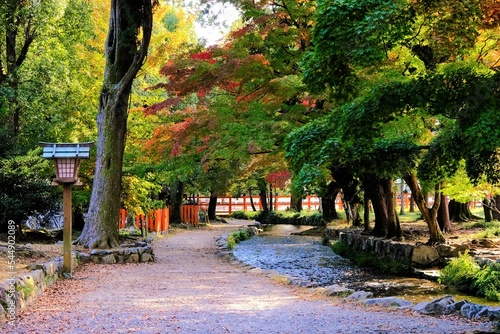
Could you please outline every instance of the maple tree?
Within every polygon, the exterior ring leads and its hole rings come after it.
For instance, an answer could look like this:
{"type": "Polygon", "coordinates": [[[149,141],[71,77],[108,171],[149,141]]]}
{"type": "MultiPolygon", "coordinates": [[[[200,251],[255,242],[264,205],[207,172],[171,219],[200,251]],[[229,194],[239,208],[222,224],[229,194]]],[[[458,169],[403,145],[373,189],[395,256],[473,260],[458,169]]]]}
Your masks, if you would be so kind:
{"type": "Polygon", "coordinates": [[[301,139],[309,135],[320,144],[325,171],[337,166],[347,166],[357,173],[374,206],[376,217],[375,234],[398,236],[398,223],[390,183],[394,176],[403,175],[430,230],[430,242],[443,242],[444,238],[436,222],[443,177],[453,174],[459,161],[464,158],[468,174],[474,179],[485,174],[491,182],[496,182],[497,150],[499,143],[496,131],[491,131],[495,118],[491,112],[496,109],[494,94],[496,85],[495,75],[488,69],[496,67],[495,55],[499,41],[490,39],[493,11],[485,12],[482,0],[465,2],[443,1],[388,2],[384,1],[319,1],[313,36],[314,50],[307,55],[304,62],[304,78],[311,91],[328,93],[328,97],[339,104],[325,120],[328,136],[326,141],[311,129],[296,138],[301,139]],[[421,184],[417,179],[417,166],[420,179],[436,184],[434,205],[429,208],[424,200],[421,184]],[[471,142],[473,134],[482,133],[489,141],[471,142]],[[336,150],[338,156],[332,157],[328,148],[336,150]],[[378,179],[379,184],[370,184],[378,179]]]}
{"type": "MultiPolygon", "coordinates": [[[[259,182],[260,193],[264,195],[267,190],[265,176],[270,172],[282,169],[284,162],[281,146],[285,135],[300,122],[304,122],[314,110],[309,103],[310,98],[305,91],[305,86],[301,83],[299,67],[302,54],[309,45],[310,15],[314,8],[311,2],[283,4],[266,2],[260,3],[234,2],[242,10],[243,20],[242,27],[231,32],[225,44],[202,49],[196,48],[169,61],[160,72],[169,80],[154,87],[165,91],[168,98],[145,109],[146,114],[155,114],[162,110],[169,110],[171,122],[159,127],[149,145],[154,146],[158,156],[169,156],[171,160],[180,155],[190,155],[197,160],[201,170],[206,173],[220,170],[221,165],[227,164],[230,168],[224,167],[227,179],[240,178],[244,175],[256,177],[265,183],[259,182]]],[[[204,186],[210,193],[217,187],[219,192],[228,190],[229,182],[223,187],[216,184],[204,186]]],[[[199,174],[198,179],[212,179],[199,174]]]]}

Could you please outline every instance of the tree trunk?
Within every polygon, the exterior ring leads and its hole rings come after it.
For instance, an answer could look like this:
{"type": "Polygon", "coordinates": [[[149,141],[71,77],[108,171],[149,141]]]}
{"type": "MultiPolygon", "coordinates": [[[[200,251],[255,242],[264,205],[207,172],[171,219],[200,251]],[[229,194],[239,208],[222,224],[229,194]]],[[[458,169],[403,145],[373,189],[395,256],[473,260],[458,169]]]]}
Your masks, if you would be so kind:
{"type": "Polygon", "coordinates": [[[269,210],[272,211],[273,211],[273,199],[272,186],[270,183],[269,188],[269,210]]]}
{"type": "Polygon", "coordinates": [[[217,199],[218,197],[216,192],[212,191],[210,194],[208,210],[208,216],[209,220],[214,221],[217,219],[216,214],[217,199]]]}
{"type": "Polygon", "coordinates": [[[253,200],[253,196],[251,190],[249,190],[249,196],[250,202],[252,209],[254,212],[257,211],[253,200]]]}
{"type": "Polygon", "coordinates": [[[119,246],[117,222],[120,206],[122,167],[128,111],[128,98],[131,90],[132,82],[143,63],[146,56],[152,29],[152,0],[112,0],[108,34],[106,42],[106,63],[103,86],[101,91],[97,121],[98,129],[97,156],[93,187],[86,224],[77,242],[81,245],[90,248],[106,248],[119,246]]]}
{"type": "Polygon", "coordinates": [[[401,177],[400,190],[400,215],[403,215],[405,211],[405,200],[404,185],[404,181],[401,177]]]}
{"type": "Polygon", "coordinates": [[[449,203],[449,212],[450,220],[454,222],[466,222],[472,219],[480,219],[480,217],[478,217],[474,216],[470,210],[470,203],[460,203],[452,199],[449,203]]]}
{"type": "Polygon", "coordinates": [[[290,209],[294,211],[298,212],[302,211],[302,197],[300,196],[298,196],[292,193],[291,196],[291,205],[290,209]]]}
{"type": "Polygon", "coordinates": [[[179,224],[182,222],[181,218],[181,214],[183,198],[184,188],[184,183],[179,180],[174,182],[171,186],[171,196],[170,219],[170,224],[179,224]]]}
{"type": "Polygon", "coordinates": [[[259,179],[258,184],[260,192],[259,193],[261,203],[262,207],[262,211],[266,213],[270,211],[269,210],[267,203],[267,188],[266,181],[263,179],[259,179]]]}
{"type": "Polygon", "coordinates": [[[384,191],[387,204],[387,238],[395,238],[398,240],[402,240],[403,236],[399,220],[397,215],[396,208],[396,195],[394,191],[394,182],[392,178],[386,178],[388,179],[381,180],[384,191]]]}
{"type": "Polygon", "coordinates": [[[339,218],[338,214],[336,210],[336,203],[335,205],[336,198],[340,190],[336,185],[336,182],[330,182],[327,187],[326,193],[321,197],[322,214],[324,222],[330,222],[333,220],[338,220],[339,218]]]}
{"type": "Polygon", "coordinates": [[[441,193],[440,196],[441,196],[441,200],[440,205],[438,211],[437,221],[440,228],[443,233],[448,233],[452,231],[452,227],[451,222],[449,216],[448,201],[445,194],[441,193]]]}
{"type": "Polygon", "coordinates": [[[498,210],[500,203],[500,195],[496,195],[492,200],[491,204],[494,205],[494,209],[492,213],[493,219],[498,220],[500,220],[500,211],[498,210]]]}
{"type": "Polygon", "coordinates": [[[375,216],[375,223],[374,228],[372,232],[375,237],[381,237],[385,238],[388,234],[387,224],[388,218],[387,200],[386,202],[384,191],[381,185],[379,178],[375,175],[371,173],[365,173],[362,178],[362,183],[367,197],[370,198],[375,216]]]}
{"type": "Polygon", "coordinates": [[[364,210],[363,220],[364,222],[364,231],[366,232],[370,231],[370,217],[369,219],[370,213],[370,200],[365,190],[364,195],[364,204],[363,202],[364,210]]]}
{"type": "Polygon", "coordinates": [[[410,206],[409,211],[410,213],[414,213],[415,211],[415,200],[413,196],[414,195],[410,195],[410,206]]]}
{"type": "Polygon", "coordinates": [[[485,222],[491,222],[493,219],[492,211],[490,205],[490,201],[488,198],[484,198],[482,202],[483,204],[483,209],[485,220],[485,222]]]}
{"type": "Polygon", "coordinates": [[[439,182],[436,186],[435,191],[435,198],[433,206],[430,208],[427,207],[427,201],[426,201],[416,177],[413,173],[409,173],[404,177],[405,181],[412,191],[412,195],[415,199],[415,203],[419,209],[424,219],[428,226],[430,236],[428,244],[444,243],[446,240],[438,225],[437,220],[437,215],[441,200],[441,197],[439,196],[441,184],[439,182]]]}

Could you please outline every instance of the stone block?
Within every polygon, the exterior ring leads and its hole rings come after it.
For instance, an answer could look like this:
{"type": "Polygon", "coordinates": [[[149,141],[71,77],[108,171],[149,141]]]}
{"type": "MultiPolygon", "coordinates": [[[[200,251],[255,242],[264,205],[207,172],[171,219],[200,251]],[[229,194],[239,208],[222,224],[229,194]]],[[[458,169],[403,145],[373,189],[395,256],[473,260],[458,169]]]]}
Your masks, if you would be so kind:
{"type": "Polygon", "coordinates": [[[463,254],[468,250],[470,249],[468,245],[464,244],[460,245],[459,245],[452,250],[452,252],[451,256],[453,257],[457,257],[462,254],[463,254]]]}
{"type": "Polygon", "coordinates": [[[412,264],[414,264],[418,266],[425,266],[429,265],[435,261],[440,257],[436,248],[430,246],[424,245],[420,245],[413,248],[413,253],[411,259],[412,264]]]}
{"type": "Polygon", "coordinates": [[[452,255],[452,248],[450,245],[440,244],[438,245],[437,246],[437,250],[440,257],[451,257],[452,255]]]}
{"type": "Polygon", "coordinates": [[[113,254],[109,254],[102,257],[101,258],[101,262],[105,264],[112,264],[116,263],[116,260],[114,255],[113,254]]]}
{"type": "Polygon", "coordinates": [[[136,253],[132,254],[131,253],[127,259],[126,257],[125,263],[138,263],[139,261],[139,255],[136,253]]]}

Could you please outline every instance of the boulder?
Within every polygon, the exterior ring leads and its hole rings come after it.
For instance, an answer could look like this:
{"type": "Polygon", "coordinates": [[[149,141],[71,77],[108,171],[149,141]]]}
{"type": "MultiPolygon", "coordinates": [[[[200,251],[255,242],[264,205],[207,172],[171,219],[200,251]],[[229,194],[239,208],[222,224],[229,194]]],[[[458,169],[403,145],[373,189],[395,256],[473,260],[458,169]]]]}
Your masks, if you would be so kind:
{"type": "Polygon", "coordinates": [[[495,320],[500,320],[500,307],[490,307],[488,310],[488,316],[492,321],[495,320]]]}
{"type": "Polygon", "coordinates": [[[460,313],[464,316],[470,319],[478,318],[482,316],[487,316],[488,314],[488,308],[484,306],[472,303],[466,303],[460,308],[460,313]]]}
{"type": "Polygon", "coordinates": [[[417,266],[425,266],[429,265],[435,261],[440,257],[438,252],[436,248],[430,246],[424,245],[414,246],[411,261],[411,262],[417,266]]]}
{"type": "Polygon", "coordinates": [[[462,254],[463,254],[468,250],[470,249],[468,245],[464,244],[460,245],[459,245],[453,249],[452,253],[452,257],[457,257],[462,254]]]}
{"type": "Polygon", "coordinates": [[[452,295],[446,295],[442,297],[434,300],[430,302],[421,310],[420,309],[420,313],[428,315],[437,315],[450,314],[454,312],[448,307],[451,305],[455,303],[456,302],[452,295]]]}
{"type": "Polygon", "coordinates": [[[357,291],[345,298],[345,300],[350,301],[358,301],[367,299],[373,297],[373,293],[372,292],[362,291],[357,291]]]}
{"type": "Polygon", "coordinates": [[[116,260],[114,255],[113,254],[110,254],[103,256],[101,259],[102,262],[100,263],[108,264],[112,264],[116,263],[116,260]]]}
{"type": "Polygon", "coordinates": [[[365,300],[364,303],[367,305],[374,305],[388,307],[393,307],[404,308],[412,306],[414,304],[409,301],[404,300],[400,298],[394,297],[383,297],[381,298],[374,298],[365,300]]]}
{"type": "Polygon", "coordinates": [[[325,288],[327,296],[337,296],[342,295],[351,294],[355,291],[350,289],[349,289],[340,285],[339,285],[333,284],[335,285],[326,286],[325,288]]]}

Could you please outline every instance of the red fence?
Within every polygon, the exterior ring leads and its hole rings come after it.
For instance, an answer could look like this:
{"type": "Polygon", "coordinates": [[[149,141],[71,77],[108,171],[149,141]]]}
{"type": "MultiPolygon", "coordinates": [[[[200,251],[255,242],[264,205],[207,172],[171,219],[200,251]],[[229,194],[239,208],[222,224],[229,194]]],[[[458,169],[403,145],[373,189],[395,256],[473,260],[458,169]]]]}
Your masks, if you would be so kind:
{"type": "MultiPolygon", "coordinates": [[[[243,196],[239,198],[223,197],[218,197],[217,199],[216,214],[230,214],[236,211],[252,211],[250,196],[243,196]]],[[[291,200],[290,196],[273,196],[272,200],[273,204],[273,210],[283,211],[291,208],[291,200]]],[[[320,199],[315,196],[308,196],[302,200],[302,205],[304,210],[318,210],[320,205],[320,199]]],[[[210,197],[196,197],[201,209],[208,210],[210,197]]],[[[256,210],[261,210],[262,208],[260,197],[251,196],[256,210]]],[[[336,206],[338,210],[342,209],[342,203],[340,197],[337,197],[336,206]]]]}
{"type": "MultiPolygon", "coordinates": [[[[151,232],[160,232],[167,231],[169,227],[170,217],[170,212],[169,208],[162,208],[151,212],[147,215],[135,215],[135,226],[140,229],[142,224],[151,232]]],[[[199,223],[198,213],[199,207],[198,205],[183,205],[181,208],[181,221],[188,224],[198,227],[199,223]]],[[[128,213],[126,209],[121,209],[118,224],[119,229],[126,227],[128,213]]]]}

